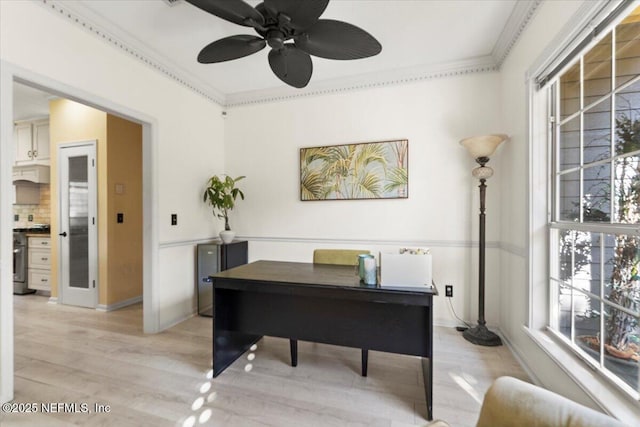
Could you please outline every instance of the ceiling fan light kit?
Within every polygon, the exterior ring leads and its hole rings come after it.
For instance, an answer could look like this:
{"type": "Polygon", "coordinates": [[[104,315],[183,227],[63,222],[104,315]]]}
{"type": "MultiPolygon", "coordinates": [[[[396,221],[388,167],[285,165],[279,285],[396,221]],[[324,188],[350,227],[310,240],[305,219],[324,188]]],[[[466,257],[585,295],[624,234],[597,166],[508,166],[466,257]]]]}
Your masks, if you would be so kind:
{"type": "Polygon", "coordinates": [[[313,70],[311,55],[328,59],[347,60],[371,57],[381,52],[382,48],[379,42],[371,35],[359,27],[342,21],[319,18],[327,7],[329,0],[265,0],[254,8],[242,0],[185,0],[189,3],[205,11],[235,24],[254,28],[260,36],[246,35],[236,35],[223,38],[209,44],[202,49],[198,56],[198,62],[207,64],[228,61],[244,57],[260,51],[268,45],[271,49],[268,56],[269,64],[275,75],[286,84],[298,88],[306,87],[311,77],[313,70]]]}

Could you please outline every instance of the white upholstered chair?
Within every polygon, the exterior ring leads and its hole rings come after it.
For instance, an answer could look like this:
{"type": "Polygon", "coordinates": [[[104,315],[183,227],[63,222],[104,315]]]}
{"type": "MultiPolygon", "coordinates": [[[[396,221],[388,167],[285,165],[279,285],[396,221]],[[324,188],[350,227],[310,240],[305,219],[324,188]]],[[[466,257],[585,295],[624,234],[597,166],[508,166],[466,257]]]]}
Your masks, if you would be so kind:
{"type": "MultiPolygon", "coordinates": [[[[622,427],[626,427],[623,423],[604,414],[579,404],[550,391],[512,377],[501,377],[495,380],[485,395],[476,427],[622,427]]],[[[429,427],[449,427],[447,423],[439,419],[428,424],[429,427]]]]}

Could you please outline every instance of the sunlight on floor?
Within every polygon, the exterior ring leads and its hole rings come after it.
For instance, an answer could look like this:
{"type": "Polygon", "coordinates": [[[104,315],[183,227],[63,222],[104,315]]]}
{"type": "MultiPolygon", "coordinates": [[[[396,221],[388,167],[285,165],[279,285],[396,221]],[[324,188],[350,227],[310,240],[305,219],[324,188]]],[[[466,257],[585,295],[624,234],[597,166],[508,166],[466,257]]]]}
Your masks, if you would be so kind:
{"type": "MultiPolygon", "coordinates": [[[[206,394],[211,390],[212,386],[213,370],[206,371],[205,377],[207,381],[201,384],[199,388],[200,394],[206,395],[206,399],[202,396],[197,397],[193,402],[191,406],[191,411],[197,412],[201,410],[206,402],[209,403],[213,402],[217,396],[217,392],[213,391],[207,395],[206,394]]],[[[194,427],[196,423],[203,424],[207,422],[211,417],[212,413],[211,409],[206,408],[196,416],[197,415],[190,415],[182,422],[182,427],[194,427]]]]}
{"type": "MultiPolygon", "coordinates": [[[[197,414],[188,416],[182,423],[182,427],[194,427],[197,423],[202,425],[206,423],[211,419],[212,413],[212,409],[206,408],[200,412],[205,403],[212,403],[217,398],[217,392],[212,390],[213,370],[211,369],[204,375],[207,381],[201,384],[199,388],[200,394],[207,395],[206,398],[202,396],[198,396],[193,402],[190,409],[197,414]]],[[[250,362],[255,359],[255,352],[258,348],[256,344],[253,344],[250,348],[250,352],[247,356],[247,360],[250,362]]],[[[253,367],[253,363],[247,363],[244,368],[244,372],[250,372],[253,367]]]]}
{"type": "Polygon", "coordinates": [[[482,404],[483,397],[474,387],[478,382],[472,375],[466,374],[459,375],[455,373],[450,372],[449,374],[456,384],[458,385],[466,392],[475,400],[480,404],[482,404]]]}
{"type": "MultiPolygon", "coordinates": [[[[247,357],[248,360],[251,361],[255,359],[255,355],[253,352],[257,349],[257,345],[255,344],[254,344],[250,347],[250,351],[253,353],[250,353],[247,357]]],[[[245,372],[250,372],[253,368],[253,364],[251,363],[247,363],[244,368],[245,372]]]]}

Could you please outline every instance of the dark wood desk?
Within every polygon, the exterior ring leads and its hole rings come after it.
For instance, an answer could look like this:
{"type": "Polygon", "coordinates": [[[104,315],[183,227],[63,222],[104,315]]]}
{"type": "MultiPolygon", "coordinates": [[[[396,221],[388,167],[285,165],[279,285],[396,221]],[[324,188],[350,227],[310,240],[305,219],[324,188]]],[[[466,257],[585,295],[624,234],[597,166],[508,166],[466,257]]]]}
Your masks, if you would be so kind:
{"type": "Polygon", "coordinates": [[[268,261],[258,261],[221,272],[212,276],[214,296],[213,339],[213,377],[217,376],[264,335],[417,356],[421,356],[427,407],[428,420],[432,419],[433,296],[438,294],[435,288],[383,288],[361,284],[353,267],[330,265],[268,261]]]}

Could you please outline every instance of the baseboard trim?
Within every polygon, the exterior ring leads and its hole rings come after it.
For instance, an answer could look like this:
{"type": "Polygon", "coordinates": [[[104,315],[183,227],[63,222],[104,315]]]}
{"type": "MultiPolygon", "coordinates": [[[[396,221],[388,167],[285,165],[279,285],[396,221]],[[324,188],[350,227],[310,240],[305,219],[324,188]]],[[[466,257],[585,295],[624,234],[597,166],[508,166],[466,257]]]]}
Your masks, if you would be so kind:
{"type": "Polygon", "coordinates": [[[461,326],[460,322],[456,320],[452,319],[445,319],[442,318],[438,319],[434,319],[433,324],[433,326],[450,328],[454,328],[457,326],[461,326]]]}
{"type": "Polygon", "coordinates": [[[165,325],[160,325],[159,332],[167,330],[191,318],[197,316],[197,313],[194,307],[194,311],[191,314],[184,316],[174,320],[171,322],[165,325]]]}
{"type": "Polygon", "coordinates": [[[51,297],[48,299],[48,303],[51,304],[58,304],[58,298],[56,297],[51,297]]]}
{"type": "Polygon", "coordinates": [[[541,387],[545,387],[540,380],[531,369],[518,349],[514,346],[506,335],[498,328],[496,331],[501,338],[503,342],[509,349],[516,360],[531,380],[533,384],[541,387]]]}
{"type": "Polygon", "coordinates": [[[141,295],[129,299],[112,304],[106,305],[102,304],[98,304],[96,308],[97,311],[105,311],[103,312],[113,311],[119,309],[142,302],[144,297],[141,295]]]}

